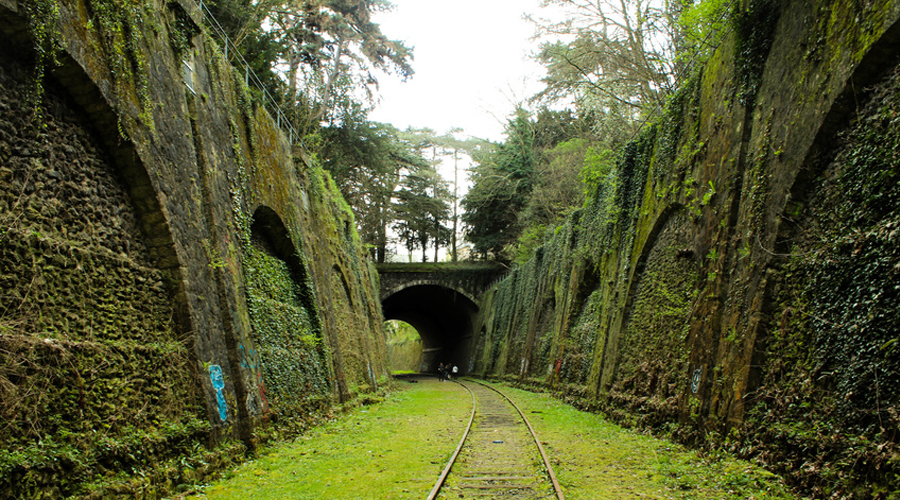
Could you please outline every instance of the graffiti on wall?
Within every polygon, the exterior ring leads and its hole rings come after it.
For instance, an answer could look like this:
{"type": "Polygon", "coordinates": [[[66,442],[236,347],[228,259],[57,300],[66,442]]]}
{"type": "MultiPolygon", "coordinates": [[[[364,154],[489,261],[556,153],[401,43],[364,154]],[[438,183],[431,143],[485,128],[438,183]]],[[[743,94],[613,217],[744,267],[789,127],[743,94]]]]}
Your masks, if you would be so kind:
{"type": "Polygon", "coordinates": [[[227,421],[227,404],[223,392],[225,385],[223,371],[219,365],[209,365],[209,374],[213,387],[216,391],[217,405],[220,419],[224,422],[227,421]]]}
{"type": "Polygon", "coordinates": [[[702,367],[694,370],[691,381],[691,389],[692,393],[696,394],[698,392],[702,377],[703,371],[702,367]]]}
{"type": "Polygon", "coordinates": [[[248,377],[250,381],[250,386],[247,395],[246,403],[248,411],[251,415],[255,415],[269,411],[265,385],[260,367],[259,357],[256,349],[251,348],[248,350],[242,345],[238,346],[241,358],[240,366],[244,369],[251,371],[253,374],[248,377]]]}
{"type": "Polygon", "coordinates": [[[257,352],[255,349],[251,348],[248,353],[243,344],[238,346],[241,358],[241,362],[240,364],[242,368],[251,370],[255,370],[259,368],[259,364],[257,352]]]}
{"type": "Polygon", "coordinates": [[[250,414],[255,415],[268,412],[269,410],[265,386],[263,380],[262,372],[257,371],[255,374],[255,380],[251,379],[250,389],[247,395],[247,407],[250,414]]]}

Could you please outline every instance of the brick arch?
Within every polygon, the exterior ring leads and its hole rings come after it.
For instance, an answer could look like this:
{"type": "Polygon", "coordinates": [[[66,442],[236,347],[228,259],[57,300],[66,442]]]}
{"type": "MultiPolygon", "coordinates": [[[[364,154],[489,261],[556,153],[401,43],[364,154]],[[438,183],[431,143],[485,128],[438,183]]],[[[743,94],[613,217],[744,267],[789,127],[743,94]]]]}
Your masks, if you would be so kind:
{"type": "Polygon", "coordinates": [[[380,299],[382,303],[392,296],[412,287],[425,286],[433,286],[445,288],[463,296],[472,302],[477,304],[480,299],[468,291],[456,287],[448,286],[441,279],[416,279],[382,290],[380,299]]]}
{"type": "MultiPolygon", "coordinates": [[[[598,389],[603,393],[623,384],[647,397],[666,391],[673,380],[665,379],[680,376],[680,372],[672,353],[686,348],[678,339],[678,325],[666,320],[660,320],[659,311],[676,308],[689,308],[690,304],[676,304],[671,301],[678,299],[687,300],[696,284],[693,275],[699,267],[688,215],[681,204],[670,204],[657,218],[642,249],[627,287],[627,294],[620,327],[609,338],[605,347],[603,372],[598,389]],[[658,344],[635,349],[634,337],[647,334],[659,336],[658,344]]],[[[666,393],[662,399],[675,395],[666,393]]]]}
{"type": "MultiPolygon", "coordinates": [[[[61,51],[54,54],[55,64],[51,67],[47,85],[68,95],[77,108],[86,118],[94,132],[94,136],[108,155],[130,197],[134,210],[140,221],[140,228],[145,238],[149,256],[153,264],[159,268],[180,276],[181,268],[168,222],[169,216],[162,207],[147,170],[141,160],[134,143],[120,132],[120,122],[118,116],[98,86],[85,72],[81,64],[66,51],[61,51]]],[[[21,54],[32,54],[33,41],[30,39],[26,21],[12,12],[3,10],[0,13],[0,24],[7,43],[21,54]]]]}
{"type": "Polygon", "coordinates": [[[453,363],[465,371],[471,366],[475,325],[482,294],[510,272],[507,267],[496,263],[459,262],[451,263],[382,264],[376,265],[380,278],[380,300],[385,320],[395,319],[407,322],[417,330],[422,338],[424,350],[422,364],[425,371],[434,371],[439,363],[453,363]]]}
{"type": "MultiPolygon", "coordinates": [[[[92,136],[92,140],[106,154],[109,164],[115,171],[119,182],[127,194],[146,250],[146,256],[151,266],[164,271],[171,277],[169,294],[172,300],[175,320],[180,335],[186,335],[194,330],[191,324],[184,287],[181,265],[169,224],[169,215],[163,207],[146,168],[141,160],[134,143],[121,133],[119,118],[96,84],[85,72],[81,65],[66,51],[55,53],[55,63],[45,80],[45,92],[59,94],[69,101],[72,109],[83,115],[85,124],[92,136]]],[[[12,49],[7,53],[30,57],[33,53],[26,22],[21,18],[7,11],[0,11],[0,21],[6,41],[12,49]]]]}
{"type": "Polygon", "coordinates": [[[509,268],[499,263],[485,262],[460,262],[456,263],[416,263],[404,264],[396,263],[375,265],[380,277],[380,299],[383,303],[387,298],[408,288],[414,286],[434,285],[452,290],[475,303],[479,303],[481,295],[509,273],[509,268]]]}
{"type": "MultiPolygon", "coordinates": [[[[189,340],[193,334],[182,272],[166,212],[133,143],[119,131],[119,123],[109,103],[77,63],[64,53],[56,54],[60,64],[44,81],[42,129],[31,129],[30,117],[34,106],[25,98],[34,70],[29,56],[30,40],[10,37],[0,52],[0,91],[4,96],[4,121],[18,126],[4,127],[2,143],[17,145],[15,150],[0,151],[0,199],[19,186],[27,187],[16,208],[3,202],[0,217],[18,221],[17,228],[3,227],[6,240],[0,242],[0,268],[8,262],[47,262],[40,266],[13,266],[2,276],[0,289],[29,292],[11,295],[24,307],[19,317],[5,316],[21,325],[1,338],[2,366],[14,370],[34,358],[33,369],[6,374],[22,386],[41,387],[40,397],[53,404],[25,403],[32,417],[10,419],[0,441],[38,446],[49,458],[47,472],[39,481],[49,481],[69,468],[53,448],[41,445],[40,440],[59,438],[63,431],[112,424],[103,434],[117,440],[125,433],[114,421],[154,433],[162,423],[176,423],[198,418],[197,408],[203,399],[195,352],[189,340]],[[79,393],[78,402],[64,396],[79,393]],[[113,387],[128,387],[129,391],[109,390],[113,387]]],[[[43,485],[21,480],[28,470],[15,463],[11,473],[0,479],[0,488],[14,497],[30,497],[43,485]]],[[[126,463],[133,448],[103,449],[89,432],[78,438],[97,451],[96,459],[105,463],[126,463]]],[[[49,485],[63,497],[73,494],[74,480],[49,485]]],[[[167,449],[184,436],[180,434],[158,444],[158,450],[167,449]]],[[[216,391],[208,408],[210,421],[217,417],[216,391]]],[[[0,6],[0,26],[15,17],[0,6]]],[[[5,413],[9,399],[0,394],[0,412],[5,413]]],[[[87,479],[84,468],[74,476],[87,479]]],[[[19,314],[0,303],[0,309],[19,314]]]]}
{"type": "MultiPolygon", "coordinates": [[[[282,219],[274,209],[264,205],[258,205],[254,211],[251,226],[251,237],[264,243],[272,254],[287,264],[293,280],[300,288],[303,294],[299,298],[303,306],[312,311],[317,306],[307,285],[309,273],[282,219]]],[[[318,323],[315,323],[316,330],[320,330],[318,323]]],[[[314,314],[310,318],[315,321],[314,314]]]]}
{"type": "Polygon", "coordinates": [[[425,372],[434,372],[439,363],[451,363],[457,365],[465,372],[470,363],[474,337],[474,327],[478,309],[477,303],[461,293],[445,286],[428,283],[422,279],[423,283],[408,284],[382,300],[384,320],[398,320],[406,322],[416,329],[423,341],[423,358],[420,364],[425,372]]]}
{"type": "Polygon", "coordinates": [[[128,194],[144,240],[151,265],[168,273],[172,279],[171,295],[178,329],[185,334],[194,330],[191,323],[185,291],[182,267],[176,248],[169,223],[170,216],[160,203],[159,194],[154,186],[133,142],[123,137],[119,130],[119,119],[100,91],[78,63],[67,54],[58,54],[59,65],[51,72],[54,83],[69,95],[74,103],[85,116],[93,129],[94,135],[109,157],[111,164],[117,172],[121,183],[128,194]]]}

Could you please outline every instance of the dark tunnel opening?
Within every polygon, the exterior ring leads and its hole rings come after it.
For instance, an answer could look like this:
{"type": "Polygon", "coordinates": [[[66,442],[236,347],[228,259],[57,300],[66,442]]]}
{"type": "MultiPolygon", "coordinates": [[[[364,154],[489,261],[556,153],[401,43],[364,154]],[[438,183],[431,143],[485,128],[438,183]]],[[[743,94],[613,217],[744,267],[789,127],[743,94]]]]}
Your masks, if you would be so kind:
{"type": "Polygon", "coordinates": [[[459,366],[460,375],[467,373],[470,367],[473,337],[473,325],[479,308],[472,300],[457,291],[437,285],[417,285],[406,288],[391,295],[381,302],[385,320],[399,320],[407,323],[417,330],[422,340],[422,358],[419,364],[421,372],[436,373],[439,362],[459,366]]]}

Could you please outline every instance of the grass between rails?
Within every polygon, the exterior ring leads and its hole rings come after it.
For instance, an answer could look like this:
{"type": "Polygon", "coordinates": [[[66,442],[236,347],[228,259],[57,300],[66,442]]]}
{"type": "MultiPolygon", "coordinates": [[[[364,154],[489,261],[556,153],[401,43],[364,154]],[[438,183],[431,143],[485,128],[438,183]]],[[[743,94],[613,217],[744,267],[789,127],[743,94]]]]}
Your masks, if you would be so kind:
{"type": "MultiPolygon", "coordinates": [[[[206,488],[204,494],[189,499],[244,500],[277,498],[363,500],[425,499],[452,452],[468,419],[471,397],[458,385],[426,379],[416,384],[400,383],[402,387],[380,404],[359,408],[291,442],[273,446],[263,456],[236,469],[229,477],[206,488]]],[[[795,498],[776,476],[752,464],[725,456],[705,457],[670,442],[628,431],[605,420],[602,416],[579,411],[549,396],[503,386],[502,390],[512,397],[526,414],[544,444],[568,500],[693,499],[770,499],[787,500],[795,498]]]]}
{"type": "Polygon", "coordinates": [[[208,486],[202,495],[187,498],[216,500],[293,499],[331,499],[354,500],[385,499],[425,499],[458,442],[468,420],[471,404],[470,395],[457,385],[425,379],[415,384],[399,382],[401,388],[379,404],[358,408],[290,442],[273,446],[258,458],[239,467],[225,479],[208,486]]]}
{"type": "Polygon", "coordinates": [[[525,413],[545,447],[567,500],[689,499],[693,500],[724,499],[732,500],[767,499],[789,500],[795,498],[779,477],[749,462],[736,459],[724,453],[705,457],[680,445],[622,428],[599,415],[580,411],[555,399],[551,395],[534,393],[497,384],[525,413]]]}

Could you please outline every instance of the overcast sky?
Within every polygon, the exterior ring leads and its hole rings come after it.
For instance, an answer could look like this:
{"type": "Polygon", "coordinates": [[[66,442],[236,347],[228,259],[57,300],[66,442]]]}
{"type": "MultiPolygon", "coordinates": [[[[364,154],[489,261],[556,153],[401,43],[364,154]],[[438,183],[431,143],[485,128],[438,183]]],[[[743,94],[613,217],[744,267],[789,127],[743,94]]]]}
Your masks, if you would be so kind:
{"type": "Polygon", "coordinates": [[[515,103],[529,97],[540,89],[539,81],[543,73],[542,67],[528,58],[534,44],[528,40],[534,32],[533,26],[522,18],[524,12],[538,11],[539,0],[393,0],[395,7],[391,12],[380,14],[374,19],[388,38],[405,41],[407,45],[414,47],[414,77],[403,84],[397,77],[382,75],[380,79],[382,100],[370,116],[370,120],[392,124],[402,130],[408,127],[429,128],[444,134],[454,127],[464,128],[465,135],[497,141],[503,140],[503,124],[514,110],[515,103]]]}

